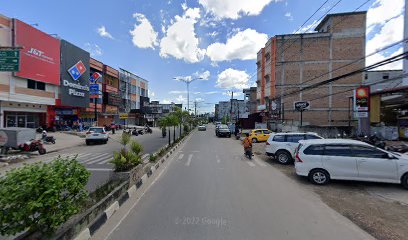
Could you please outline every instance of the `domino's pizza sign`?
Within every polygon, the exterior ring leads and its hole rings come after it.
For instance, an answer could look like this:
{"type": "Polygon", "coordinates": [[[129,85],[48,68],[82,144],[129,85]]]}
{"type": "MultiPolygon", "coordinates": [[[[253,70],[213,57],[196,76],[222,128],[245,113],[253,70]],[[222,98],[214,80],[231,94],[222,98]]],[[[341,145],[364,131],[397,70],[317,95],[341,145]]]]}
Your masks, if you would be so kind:
{"type": "Polygon", "coordinates": [[[61,104],[64,106],[76,107],[80,107],[85,108],[89,106],[89,95],[90,87],[89,80],[90,68],[89,64],[90,60],[90,53],[64,40],[61,40],[61,70],[60,74],[61,78],[61,104]]]}

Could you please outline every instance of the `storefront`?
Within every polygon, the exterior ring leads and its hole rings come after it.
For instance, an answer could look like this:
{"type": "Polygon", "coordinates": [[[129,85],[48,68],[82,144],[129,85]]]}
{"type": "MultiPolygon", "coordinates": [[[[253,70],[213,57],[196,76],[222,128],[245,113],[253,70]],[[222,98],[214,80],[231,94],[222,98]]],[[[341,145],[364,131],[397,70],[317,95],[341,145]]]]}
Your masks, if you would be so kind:
{"type": "Polygon", "coordinates": [[[20,103],[12,102],[1,102],[0,113],[3,117],[4,127],[15,127],[36,128],[46,125],[47,105],[33,104],[20,103]]]}

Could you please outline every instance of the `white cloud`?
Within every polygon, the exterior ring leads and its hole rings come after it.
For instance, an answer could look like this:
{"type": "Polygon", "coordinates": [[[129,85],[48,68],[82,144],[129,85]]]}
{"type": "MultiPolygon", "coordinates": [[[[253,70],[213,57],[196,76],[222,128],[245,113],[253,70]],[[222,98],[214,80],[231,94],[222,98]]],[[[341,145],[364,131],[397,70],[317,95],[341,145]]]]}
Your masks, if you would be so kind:
{"type": "Polygon", "coordinates": [[[220,32],[214,31],[206,34],[208,35],[206,36],[209,36],[213,38],[217,36],[219,33],[220,32]]]}
{"type": "Polygon", "coordinates": [[[192,63],[200,62],[204,58],[205,54],[205,49],[200,49],[198,45],[200,41],[196,36],[195,31],[195,25],[200,17],[200,8],[189,8],[184,12],[183,16],[176,15],[174,21],[171,19],[170,24],[166,30],[165,36],[161,39],[160,44],[160,56],[165,58],[169,56],[173,56],[177,59],[183,59],[185,62],[192,63]]]}
{"type": "MultiPolygon", "coordinates": [[[[376,0],[369,9],[367,15],[367,34],[366,51],[367,55],[375,52],[379,49],[403,39],[403,31],[404,15],[403,17],[404,4],[402,0],[394,0],[390,5],[390,1],[380,0],[376,0]],[[395,16],[399,14],[396,18],[395,16]]],[[[390,57],[395,56],[403,52],[402,47],[394,47],[385,51],[381,51],[366,59],[366,65],[370,65],[390,57]]],[[[402,69],[402,61],[398,61],[390,64],[384,65],[376,70],[397,69],[402,69]]]]}
{"type": "Polygon", "coordinates": [[[237,70],[230,68],[228,68],[219,74],[216,83],[216,87],[226,89],[232,89],[234,88],[240,90],[244,88],[248,88],[249,75],[244,71],[237,70]]]}
{"type": "Polygon", "coordinates": [[[301,28],[297,30],[295,30],[291,33],[310,33],[316,31],[313,29],[315,29],[320,22],[321,21],[314,20],[311,24],[304,26],[301,28]]]}
{"type": "Polygon", "coordinates": [[[203,6],[207,13],[213,14],[216,18],[220,19],[224,18],[237,19],[243,16],[248,16],[253,15],[251,16],[259,15],[264,8],[266,6],[273,1],[276,2],[280,0],[254,0],[256,1],[250,0],[199,0],[198,2],[203,6]]]}
{"type": "Polygon", "coordinates": [[[188,7],[187,8],[187,3],[185,2],[181,4],[181,6],[184,12],[185,11],[186,11],[188,7]]]}
{"type": "Polygon", "coordinates": [[[108,32],[107,31],[105,26],[102,26],[97,29],[98,34],[102,37],[104,37],[108,38],[113,39],[113,36],[108,32]]]}
{"type": "Polygon", "coordinates": [[[182,96],[184,95],[179,95],[175,100],[176,103],[183,103],[187,101],[187,99],[182,96]]]}
{"type": "MultiPolygon", "coordinates": [[[[234,90],[234,99],[236,99],[236,98],[241,96],[244,94],[241,92],[235,92],[234,90]]],[[[227,97],[231,98],[231,92],[223,92],[222,95],[229,96],[227,97]]]]}
{"type": "Polygon", "coordinates": [[[155,92],[154,92],[149,89],[148,92],[150,97],[155,97],[155,92]]]}
{"type": "Polygon", "coordinates": [[[194,78],[201,78],[201,80],[208,80],[211,74],[210,73],[207,69],[206,71],[202,72],[195,72],[193,75],[194,78]]]}
{"type": "Polygon", "coordinates": [[[102,55],[103,53],[103,52],[99,45],[92,43],[88,43],[90,42],[86,43],[85,43],[84,47],[86,51],[88,51],[90,53],[91,57],[97,57],[102,55]]]}
{"type": "Polygon", "coordinates": [[[209,95],[217,94],[220,92],[216,91],[208,91],[210,92],[205,92],[202,94],[209,95]]]}
{"type": "Polygon", "coordinates": [[[163,104],[169,104],[172,102],[168,99],[164,99],[160,102],[163,104]]]}
{"type": "Polygon", "coordinates": [[[186,94],[187,92],[187,91],[173,90],[168,92],[170,93],[168,94],[186,94]]]}
{"type": "Polygon", "coordinates": [[[387,20],[396,16],[401,15],[403,14],[404,8],[404,0],[376,0],[368,10],[367,13],[367,34],[371,32],[377,24],[378,25],[384,25],[387,20]]]}
{"type": "Polygon", "coordinates": [[[206,101],[202,98],[196,98],[195,101],[197,102],[201,102],[206,101]]]}
{"type": "Polygon", "coordinates": [[[263,47],[268,40],[268,36],[262,33],[258,33],[256,30],[250,29],[245,29],[247,30],[237,32],[236,34],[227,39],[226,43],[214,43],[208,46],[207,51],[207,55],[213,62],[222,61],[228,61],[236,59],[243,60],[252,60],[256,59],[258,50],[263,47]]]}
{"type": "Polygon", "coordinates": [[[132,37],[132,41],[134,45],[140,48],[150,48],[154,49],[155,46],[158,46],[158,39],[157,41],[158,34],[153,28],[153,27],[150,22],[145,16],[145,15],[138,13],[134,13],[133,16],[136,20],[138,24],[134,24],[134,26],[133,30],[129,31],[129,32],[132,37]]]}
{"type": "Polygon", "coordinates": [[[288,18],[289,21],[293,21],[294,19],[291,13],[290,12],[286,12],[284,16],[288,18]]]}

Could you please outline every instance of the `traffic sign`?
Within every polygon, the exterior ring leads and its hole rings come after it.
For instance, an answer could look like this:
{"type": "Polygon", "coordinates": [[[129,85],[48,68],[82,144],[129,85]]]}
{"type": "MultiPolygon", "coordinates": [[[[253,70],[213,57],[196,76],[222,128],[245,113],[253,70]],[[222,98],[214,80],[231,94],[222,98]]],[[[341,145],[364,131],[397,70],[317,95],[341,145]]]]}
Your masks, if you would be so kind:
{"type": "Polygon", "coordinates": [[[20,55],[19,50],[0,50],[0,71],[13,72],[17,72],[19,71],[20,59],[20,55]]]}
{"type": "Polygon", "coordinates": [[[308,110],[310,107],[310,102],[306,101],[297,101],[295,102],[294,103],[294,107],[296,111],[301,111],[308,110]]]}

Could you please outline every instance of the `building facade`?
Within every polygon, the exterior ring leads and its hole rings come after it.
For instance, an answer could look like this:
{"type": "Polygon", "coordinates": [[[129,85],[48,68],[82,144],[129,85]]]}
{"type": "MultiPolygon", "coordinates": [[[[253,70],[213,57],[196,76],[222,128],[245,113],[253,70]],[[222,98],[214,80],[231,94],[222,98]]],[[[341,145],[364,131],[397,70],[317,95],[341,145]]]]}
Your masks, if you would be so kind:
{"type": "Polygon", "coordinates": [[[346,78],[342,78],[334,82],[306,90],[300,91],[301,89],[326,80],[331,79],[364,67],[365,46],[366,12],[328,14],[316,28],[314,33],[278,35],[272,37],[258,53],[257,58],[257,110],[265,113],[264,121],[269,121],[272,125],[276,123],[299,126],[301,114],[294,109],[294,101],[308,101],[311,108],[303,113],[303,126],[344,126],[348,125],[350,113],[349,100],[353,95],[353,90],[363,82],[364,74],[356,74],[346,78]]]}
{"type": "Polygon", "coordinates": [[[176,108],[178,108],[182,109],[182,104],[171,103],[169,104],[163,104],[158,101],[151,101],[150,103],[146,101],[143,101],[143,107],[141,112],[144,114],[148,125],[156,127],[158,124],[159,119],[171,113],[175,112],[176,108]]]}
{"type": "Polygon", "coordinates": [[[232,99],[229,101],[220,101],[218,104],[218,119],[221,120],[225,118],[229,119],[230,122],[237,122],[240,118],[245,117],[247,118],[249,116],[245,116],[245,113],[247,113],[247,106],[245,101],[243,100],[232,99]]]}
{"type": "Polygon", "coordinates": [[[257,88],[255,87],[251,87],[247,89],[243,89],[244,97],[244,101],[246,102],[249,114],[252,114],[257,112],[257,88]]]}
{"type": "Polygon", "coordinates": [[[60,61],[59,57],[60,51],[60,41],[42,32],[23,22],[0,15],[0,45],[5,51],[7,46],[11,49],[20,48],[20,71],[16,72],[0,72],[0,127],[25,127],[34,128],[49,124],[49,120],[47,116],[47,110],[48,106],[55,105],[59,95],[60,75],[59,70],[60,61]]]}

